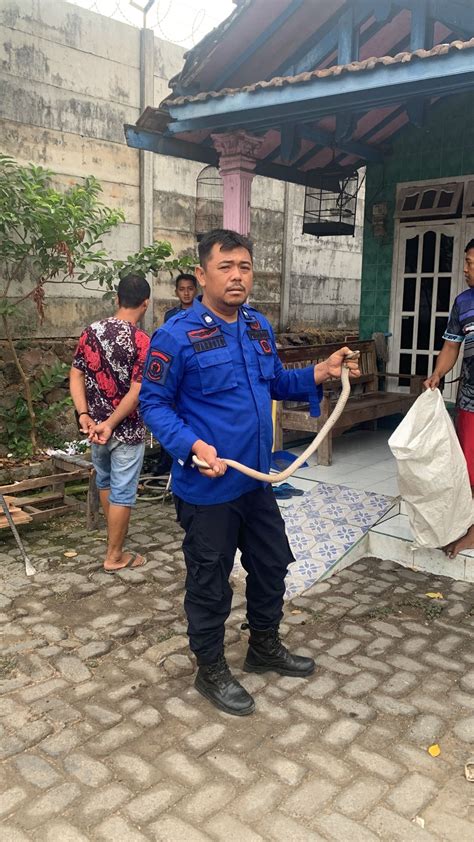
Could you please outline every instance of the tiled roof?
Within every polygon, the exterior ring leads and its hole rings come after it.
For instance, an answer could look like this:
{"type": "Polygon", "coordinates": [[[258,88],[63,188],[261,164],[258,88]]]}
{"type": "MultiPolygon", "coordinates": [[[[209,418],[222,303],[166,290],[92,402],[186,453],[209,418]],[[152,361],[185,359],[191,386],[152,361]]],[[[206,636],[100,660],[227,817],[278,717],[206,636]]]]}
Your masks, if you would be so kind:
{"type": "Polygon", "coordinates": [[[374,70],[379,65],[392,65],[403,64],[413,61],[414,59],[427,60],[432,57],[446,54],[453,50],[461,51],[474,48],[474,37],[467,41],[454,41],[450,43],[440,44],[429,50],[420,49],[413,52],[401,52],[394,56],[373,57],[365,60],[302,73],[294,76],[276,77],[268,81],[260,81],[238,88],[225,88],[218,91],[202,92],[191,96],[169,97],[165,100],[165,104],[179,105],[192,102],[203,102],[210,99],[216,99],[243,92],[251,93],[268,88],[276,88],[307,83],[312,80],[338,76],[344,73],[350,73],[374,70]]]}

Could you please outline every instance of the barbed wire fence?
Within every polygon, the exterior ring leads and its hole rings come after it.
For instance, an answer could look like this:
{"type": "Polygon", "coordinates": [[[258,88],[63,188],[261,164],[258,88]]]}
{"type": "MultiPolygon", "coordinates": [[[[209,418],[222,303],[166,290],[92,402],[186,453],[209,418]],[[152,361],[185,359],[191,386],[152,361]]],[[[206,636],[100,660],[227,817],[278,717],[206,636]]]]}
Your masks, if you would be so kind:
{"type": "MultiPolygon", "coordinates": [[[[146,16],[146,26],[154,31],[158,37],[186,48],[191,48],[224,19],[234,9],[231,0],[221,0],[219,4],[203,0],[156,0],[146,16]]],[[[138,6],[145,6],[145,0],[140,0],[140,3],[132,3],[128,0],[68,0],[73,4],[133,26],[141,28],[145,22],[143,12],[138,6]]]]}

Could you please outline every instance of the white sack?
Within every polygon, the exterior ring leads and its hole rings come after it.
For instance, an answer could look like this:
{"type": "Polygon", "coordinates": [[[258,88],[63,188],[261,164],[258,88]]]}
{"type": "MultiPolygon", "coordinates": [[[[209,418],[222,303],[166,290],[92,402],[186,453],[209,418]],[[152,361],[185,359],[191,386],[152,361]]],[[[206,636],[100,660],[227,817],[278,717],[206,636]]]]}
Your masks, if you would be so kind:
{"type": "Polygon", "coordinates": [[[473,522],[473,502],[466,462],[453,425],[439,390],[428,389],[418,398],[390,438],[388,443],[397,461],[399,488],[401,496],[405,502],[415,545],[422,547],[443,547],[464,535],[473,522]]]}

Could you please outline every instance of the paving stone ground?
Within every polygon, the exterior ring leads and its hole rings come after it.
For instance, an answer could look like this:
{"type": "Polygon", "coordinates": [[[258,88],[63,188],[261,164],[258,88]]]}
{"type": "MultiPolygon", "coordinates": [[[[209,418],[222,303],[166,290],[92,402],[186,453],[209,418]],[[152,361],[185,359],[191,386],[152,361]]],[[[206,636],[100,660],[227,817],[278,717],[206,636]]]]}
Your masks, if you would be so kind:
{"type": "Polygon", "coordinates": [[[4,531],[0,539],[0,620],[2,627],[0,722],[1,842],[83,842],[89,840],[117,842],[230,840],[235,842],[337,840],[363,841],[474,840],[474,784],[464,780],[464,763],[474,752],[474,586],[405,570],[391,563],[365,559],[288,603],[282,631],[288,644],[300,653],[315,656],[318,669],[309,680],[242,674],[247,634],[239,629],[246,615],[242,581],[235,580],[234,607],[227,629],[227,656],[239,679],[256,698],[256,714],[244,719],[229,717],[210,706],[193,688],[193,663],[188,653],[182,604],[184,572],[179,530],[170,507],[140,503],[134,516],[129,548],[146,552],[147,568],[108,576],[101,571],[105,533],[88,533],[79,520],[71,518],[22,532],[39,571],[33,579],[25,578],[14,542],[4,531]],[[431,757],[426,749],[435,742],[441,746],[440,757],[431,757]],[[424,594],[440,591],[444,598],[435,602],[424,594]],[[79,554],[71,559],[63,554],[70,549],[79,554]]]}

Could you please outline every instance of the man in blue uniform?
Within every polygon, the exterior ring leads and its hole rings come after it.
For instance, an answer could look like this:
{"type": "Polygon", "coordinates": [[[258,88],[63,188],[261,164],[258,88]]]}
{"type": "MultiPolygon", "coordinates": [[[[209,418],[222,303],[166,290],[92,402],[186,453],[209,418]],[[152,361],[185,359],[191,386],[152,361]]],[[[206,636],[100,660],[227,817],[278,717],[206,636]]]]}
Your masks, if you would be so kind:
{"type": "MultiPolygon", "coordinates": [[[[305,677],[314,671],[314,660],[292,655],[281,643],[278,633],[282,612],[286,571],[293,558],[272,488],[227,467],[220,457],[233,458],[266,473],[270,470],[272,439],[271,399],[308,400],[317,415],[323,381],[341,375],[341,366],[349,350],[345,347],[315,367],[286,372],[278,358],[272,329],[266,318],[245,303],[253,285],[252,243],[234,231],[213,230],[199,243],[200,267],[195,271],[203,290],[202,300],[196,298],[192,308],[171,318],[152,338],[140,396],[141,410],[146,424],[173,457],[172,482],[178,518],[185,531],[183,548],[187,569],[185,604],[191,648],[198,660],[195,687],[216,706],[230,714],[245,715],[254,711],[254,700],[233,677],[224,658],[224,624],[231,610],[232,591],[228,581],[237,548],[241,549],[241,562],[247,573],[246,590],[250,639],[244,669],[251,672],[275,671],[283,675],[305,677]],[[209,465],[208,469],[193,468],[192,454],[209,465]]],[[[348,362],[353,374],[358,375],[357,362],[348,362]]]]}

